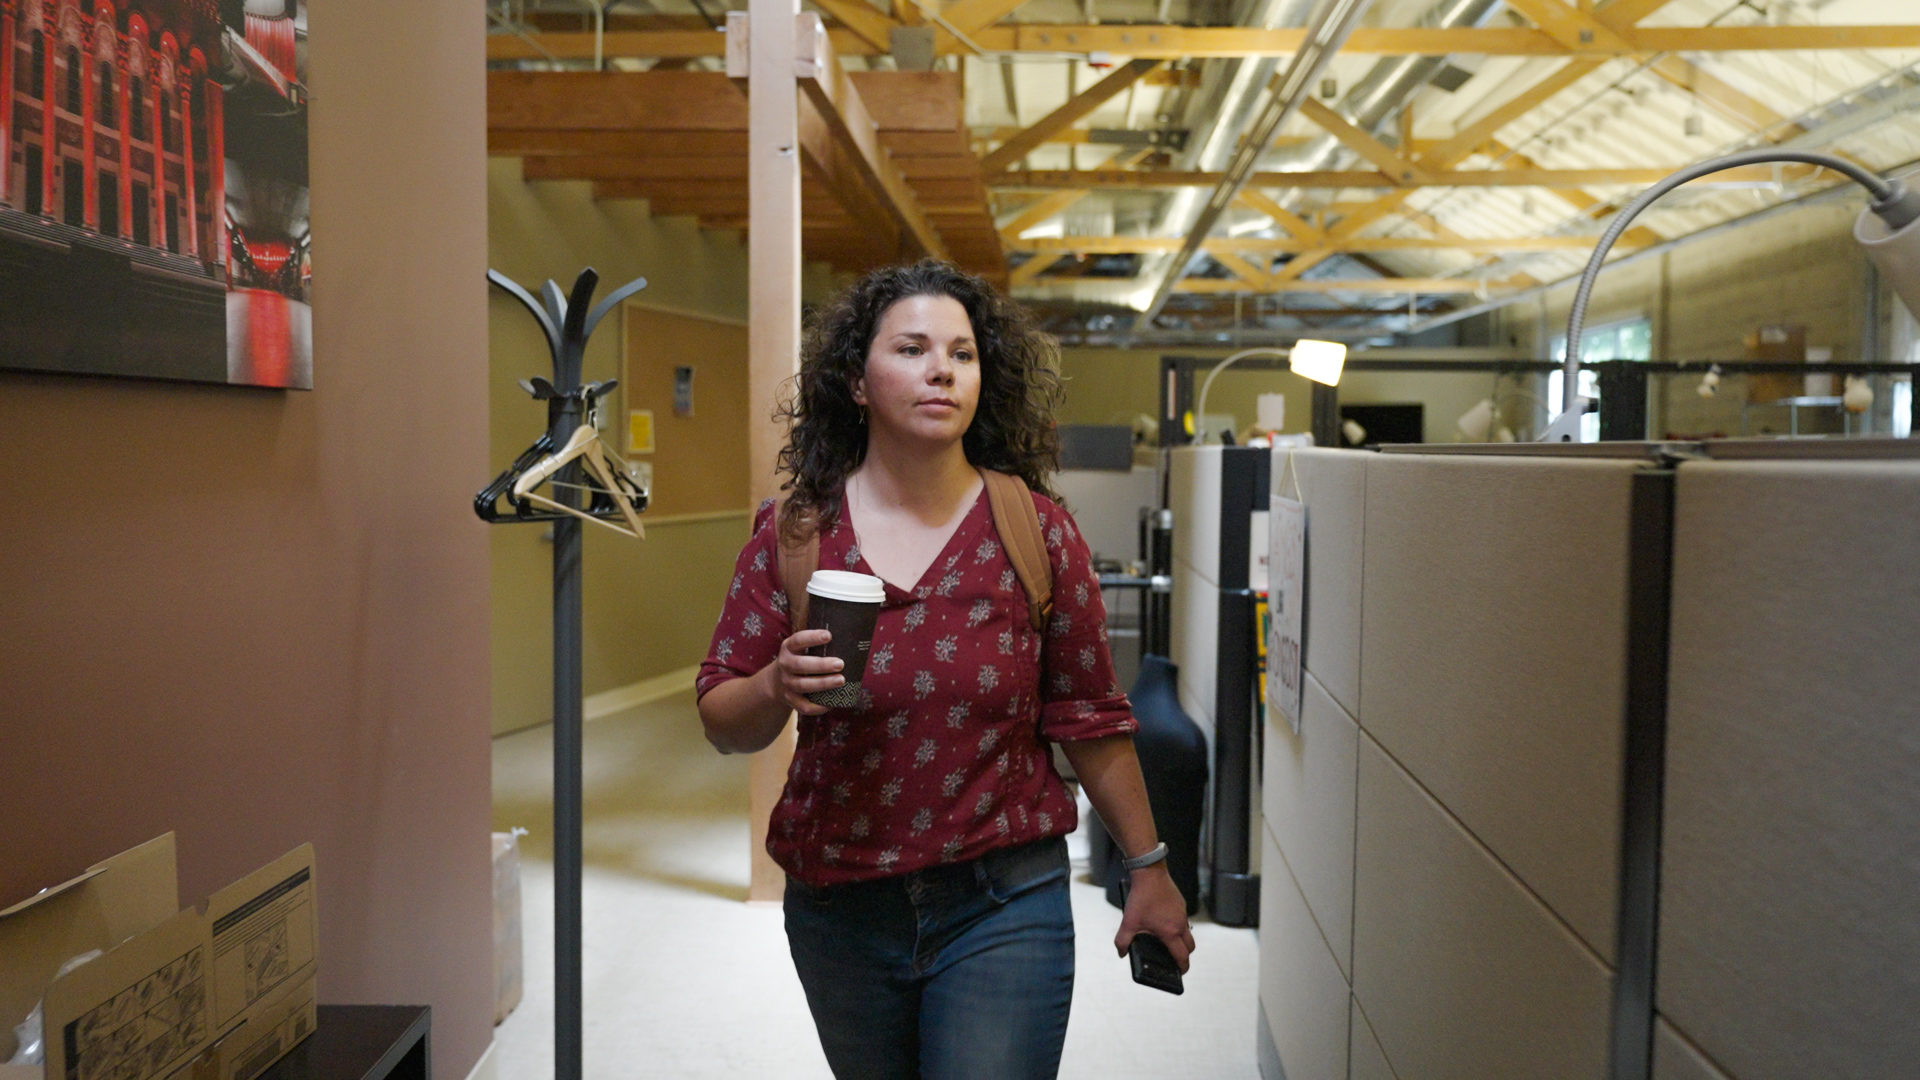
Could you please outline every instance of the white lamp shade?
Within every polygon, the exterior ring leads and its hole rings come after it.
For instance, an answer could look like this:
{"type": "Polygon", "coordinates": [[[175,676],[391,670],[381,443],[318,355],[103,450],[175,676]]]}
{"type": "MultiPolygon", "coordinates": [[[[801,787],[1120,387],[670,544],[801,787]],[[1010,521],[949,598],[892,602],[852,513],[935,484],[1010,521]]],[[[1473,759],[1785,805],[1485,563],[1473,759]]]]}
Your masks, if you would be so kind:
{"type": "Polygon", "coordinates": [[[1860,214],[1854,230],[1855,238],[1862,246],[1880,273],[1916,319],[1920,319],[1920,220],[1911,222],[1897,230],[1891,230],[1881,218],[1869,209],[1860,214]]]}
{"type": "Polygon", "coordinates": [[[1457,424],[1460,431],[1470,441],[1483,441],[1487,438],[1494,419],[1494,402],[1490,399],[1482,399],[1458,419],[1457,424]]]}
{"type": "Polygon", "coordinates": [[[1289,354],[1290,367],[1293,372],[1311,380],[1332,386],[1339,384],[1347,349],[1342,343],[1306,339],[1295,342],[1289,354]]]}

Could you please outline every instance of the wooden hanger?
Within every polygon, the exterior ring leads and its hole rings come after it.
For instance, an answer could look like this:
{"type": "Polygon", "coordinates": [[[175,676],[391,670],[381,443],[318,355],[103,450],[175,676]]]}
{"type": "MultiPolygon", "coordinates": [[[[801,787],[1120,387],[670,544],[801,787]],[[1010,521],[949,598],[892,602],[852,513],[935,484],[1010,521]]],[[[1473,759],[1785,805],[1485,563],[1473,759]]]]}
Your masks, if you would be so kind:
{"type": "Polygon", "coordinates": [[[604,526],[629,537],[644,538],[644,528],[636,508],[645,505],[647,494],[630,476],[623,461],[613,454],[599,437],[597,428],[590,420],[577,428],[564,447],[530,466],[513,484],[513,498],[561,512],[604,526]],[[579,460],[584,469],[599,486],[584,483],[559,485],[607,497],[620,512],[624,524],[599,517],[539,494],[534,489],[575,460],[579,460]]]}

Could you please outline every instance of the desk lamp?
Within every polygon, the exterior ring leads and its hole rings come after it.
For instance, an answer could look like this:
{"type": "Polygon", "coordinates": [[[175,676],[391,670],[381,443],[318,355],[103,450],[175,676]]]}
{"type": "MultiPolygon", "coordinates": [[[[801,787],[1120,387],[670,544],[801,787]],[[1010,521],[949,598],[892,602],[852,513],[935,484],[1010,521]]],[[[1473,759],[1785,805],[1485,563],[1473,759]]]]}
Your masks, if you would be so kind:
{"type": "Polygon", "coordinates": [[[1569,314],[1562,392],[1562,416],[1548,430],[1541,441],[1575,441],[1579,415],[1587,403],[1576,392],[1581,336],[1593,287],[1608,252],[1634,219],[1654,201],[1678,186],[1708,174],[1745,165],[1780,162],[1798,162],[1816,165],[1841,173],[1866,188],[1874,199],[1856,222],[1854,236],[1909,309],[1920,317],[1920,224],[1920,191],[1909,190],[1900,180],[1882,178],[1851,162],[1831,155],[1802,151],[1756,150],[1716,158],[1682,169],[1647,189],[1616,216],[1598,242],[1580,280],[1569,314]]]}
{"type": "Polygon", "coordinates": [[[1299,338],[1291,349],[1268,347],[1253,347],[1234,353],[1215,365],[1202,383],[1195,407],[1189,415],[1187,427],[1190,435],[1197,431],[1197,419],[1205,416],[1205,407],[1211,387],[1220,373],[1229,366],[1247,357],[1266,355],[1288,358],[1291,371],[1313,381],[1332,386],[1339,384],[1348,347],[1342,343],[1299,338]]]}

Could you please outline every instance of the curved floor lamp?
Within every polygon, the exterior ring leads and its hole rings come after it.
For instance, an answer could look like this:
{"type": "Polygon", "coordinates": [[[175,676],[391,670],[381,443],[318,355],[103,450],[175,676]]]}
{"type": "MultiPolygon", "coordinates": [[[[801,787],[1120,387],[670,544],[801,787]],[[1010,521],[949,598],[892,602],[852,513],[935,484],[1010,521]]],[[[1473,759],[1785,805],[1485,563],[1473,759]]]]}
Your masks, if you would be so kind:
{"type": "Polygon", "coordinates": [[[1831,155],[1798,151],[1758,150],[1723,156],[1680,170],[1646,190],[1616,216],[1597,244],[1578,285],[1569,314],[1561,403],[1563,412],[1574,409],[1581,349],[1579,345],[1592,289],[1609,250],[1637,216],[1661,196],[1687,182],[1715,172],[1751,164],[1793,162],[1813,164],[1839,172],[1865,187],[1875,199],[1856,221],[1854,236],[1909,309],[1920,317],[1920,225],[1920,191],[1910,190],[1898,179],[1884,179],[1853,163],[1831,155]]]}

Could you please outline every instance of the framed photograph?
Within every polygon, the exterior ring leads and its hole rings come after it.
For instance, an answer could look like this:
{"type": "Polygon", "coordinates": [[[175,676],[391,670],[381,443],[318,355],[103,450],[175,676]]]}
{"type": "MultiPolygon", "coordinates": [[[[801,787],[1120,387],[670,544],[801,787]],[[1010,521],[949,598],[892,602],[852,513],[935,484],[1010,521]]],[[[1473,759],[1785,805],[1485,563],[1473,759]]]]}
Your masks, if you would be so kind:
{"type": "Polygon", "coordinates": [[[28,0],[0,6],[0,327],[0,368],[306,389],[312,387],[306,0],[28,0]]]}

